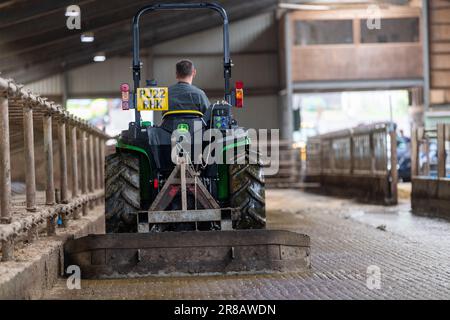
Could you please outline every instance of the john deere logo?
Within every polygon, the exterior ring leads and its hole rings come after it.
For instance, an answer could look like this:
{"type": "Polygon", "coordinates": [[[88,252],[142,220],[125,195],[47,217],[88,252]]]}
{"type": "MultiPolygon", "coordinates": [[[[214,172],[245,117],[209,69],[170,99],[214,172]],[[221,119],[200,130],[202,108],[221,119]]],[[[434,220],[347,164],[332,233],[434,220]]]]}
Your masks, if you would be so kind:
{"type": "Polygon", "coordinates": [[[188,132],[189,130],[189,125],[187,124],[179,124],[177,128],[178,131],[183,132],[188,132]]]}

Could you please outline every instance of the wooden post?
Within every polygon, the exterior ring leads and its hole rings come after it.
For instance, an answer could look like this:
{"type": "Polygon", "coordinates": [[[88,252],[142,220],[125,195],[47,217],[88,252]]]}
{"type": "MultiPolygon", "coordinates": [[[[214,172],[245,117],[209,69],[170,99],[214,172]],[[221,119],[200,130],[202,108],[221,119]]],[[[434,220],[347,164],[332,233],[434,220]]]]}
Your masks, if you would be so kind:
{"type": "Polygon", "coordinates": [[[52,216],[53,217],[48,217],[47,220],[46,228],[47,236],[51,236],[56,234],[56,217],[52,216]]]}
{"type": "MultiPolygon", "coordinates": [[[[94,163],[94,190],[98,190],[99,188],[99,180],[100,168],[99,161],[100,157],[99,152],[99,148],[98,137],[93,135],[93,141],[94,149],[93,147],[94,163]]],[[[96,199],[94,202],[95,205],[99,205],[100,203],[99,199],[96,199]]]]}
{"type": "Polygon", "coordinates": [[[100,141],[100,166],[101,164],[100,173],[101,171],[100,180],[100,185],[101,189],[104,189],[105,187],[105,141],[106,140],[102,139],[100,141]]]}
{"type": "Polygon", "coordinates": [[[430,160],[431,162],[430,155],[430,143],[429,138],[426,134],[424,137],[424,152],[426,156],[426,161],[424,165],[424,174],[427,176],[431,175],[430,174],[430,160]]]}
{"type": "Polygon", "coordinates": [[[330,172],[333,173],[335,172],[335,153],[333,147],[333,140],[331,137],[328,141],[329,147],[329,153],[330,159],[329,157],[330,165],[330,172]]]}
{"type": "Polygon", "coordinates": [[[397,154],[397,135],[396,130],[392,130],[388,133],[390,136],[390,146],[389,146],[391,155],[390,160],[390,166],[391,168],[390,172],[391,178],[390,184],[391,182],[391,200],[390,204],[397,204],[398,202],[398,176],[397,161],[398,163],[397,154]]]}
{"type": "MultiPolygon", "coordinates": [[[[79,186],[78,183],[78,163],[77,140],[77,129],[75,125],[74,124],[71,128],[71,160],[72,166],[71,170],[72,176],[72,198],[75,199],[78,195],[79,186]]],[[[76,207],[74,210],[74,219],[78,219],[79,217],[79,211],[76,207]]]]}
{"type": "Polygon", "coordinates": [[[68,212],[64,209],[65,210],[61,210],[59,216],[60,214],[61,223],[61,227],[63,228],[67,228],[68,226],[68,212]]]}
{"type": "MultiPolygon", "coordinates": [[[[81,134],[81,185],[81,191],[84,196],[88,193],[88,171],[87,150],[87,142],[86,131],[82,129],[81,134]]],[[[83,204],[83,215],[87,215],[88,211],[87,208],[87,204],[83,204]]]]}
{"type": "Polygon", "coordinates": [[[324,151],[323,144],[324,142],[322,138],[319,138],[319,143],[320,163],[320,176],[319,180],[322,185],[322,178],[324,174],[324,151]]]}
{"type": "Polygon", "coordinates": [[[370,132],[369,136],[370,154],[370,169],[372,174],[374,174],[376,169],[376,162],[375,149],[375,145],[374,141],[373,132],[370,132]]]}
{"type": "Polygon", "coordinates": [[[446,138],[445,129],[445,124],[441,123],[437,125],[437,129],[438,151],[438,177],[441,178],[445,178],[446,176],[446,157],[445,142],[446,138]]]}
{"type": "Polygon", "coordinates": [[[11,238],[9,238],[9,239],[1,241],[2,255],[2,260],[3,262],[10,261],[14,259],[14,240],[11,238]]]}
{"type": "Polygon", "coordinates": [[[39,238],[39,232],[38,225],[36,224],[32,224],[34,225],[30,226],[27,232],[27,239],[28,243],[31,243],[39,238]]]}
{"type": "Polygon", "coordinates": [[[350,154],[349,152],[350,160],[350,171],[349,169],[350,175],[353,175],[354,171],[355,164],[354,157],[354,136],[352,131],[350,134],[350,154]]]}
{"type": "Polygon", "coordinates": [[[101,188],[100,183],[101,177],[100,166],[101,168],[100,161],[101,156],[100,153],[100,141],[99,137],[96,136],[94,139],[95,143],[94,145],[95,147],[94,153],[95,159],[95,175],[95,187],[96,189],[100,189],[101,188]]]}
{"type": "Polygon", "coordinates": [[[79,188],[78,181],[78,161],[77,140],[77,129],[75,125],[74,124],[71,128],[71,151],[72,173],[72,198],[76,198],[78,195],[79,188]]]}
{"type": "Polygon", "coordinates": [[[419,153],[418,146],[418,141],[417,128],[413,126],[411,134],[411,177],[412,179],[417,176],[419,175],[419,166],[418,157],[419,153]]]}
{"type": "MultiPolygon", "coordinates": [[[[0,95],[0,167],[0,208],[1,214],[0,219],[0,223],[5,224],[11,223],[11,179],[10,156],[9,114],[8,105],[8,98],[4,95],[0,95]]],[[[7,242],[2,244],[2,250],[8,251],[7,242]]]]}
{"type": "Polygon", "coordinates": [[[53,152],[53,147],[52,124],[52,115],[48,113],[44,115],[43,121],[44,137],[44,150],[46,162],[46,205],[55,205],[55,187],[54,183],[53,152]]]}
{"type": "MultiPolygon", "coordinates": [[[[45,113],[43,119],[44,145],[44,151],[46,162],[45,166],[46,170],[46,205],[50,206],[54,205],[56,201],[55,196],[54,173],[53,158],[53,144],[52,121],[52,115],[49,113],[45,113]]],[[[46,228],[47,236],[51,236],[56,234],[56,221],[55,217],[48,217],[46,223],[46,228]]]]}
{"type": "MultiPolygon", "coordinates": [[[[94,149],[94,138],[92,134],[90,132],[89,137],[88,160],[88,167],[89,177],[88,175],[89,183],[89,192],[92,193],[95,191],[95,170],[94,149]]],[[[90,210],[94,208],[94,202],[90,201],[89,206],[90,210]]]]}
{"type": "Polygon", "coordinates": [[[26,191],[26,209],[29,211],[36,211],[36,196],[35,165],[34,144],[33,111],[31,106],[24,106],[23,111],[24,140],[25,161],[25,165],[26,191]]]}
{"type": "MultiPolygon", "coordinates": [[[[99,190],[103,188],[102,185],[102,156],[101,147],[102,141],[101,139],[98,135],[95,139],[96,157],[96,188],[99,190]]],[[[102,202],[100,197],[97,200],[97,205],[101,205],[102,202]]]]}
{"type": "MultiPolygon", "coordinates": [[[[8,100],[6,95],[0,95],[0,174],[0,209],[1,213],[0,220],[0,224],[10,224],[12,219],[11,212],[11,184],[10,151],[9,119],[8,100]]],[[[14,239],[1,240],[2,257],[2,261],[9,261],[14,259],[14,239]]]]}
{"type": "Polygon", "coordinates": [[[58,137],[59,143],[60,167],[60,181],[61,203],[68,204],[68,184],[67,161],[66,138],[66,127],[65,120],[61,119],[59,123],[59,139],[58,137]]]}

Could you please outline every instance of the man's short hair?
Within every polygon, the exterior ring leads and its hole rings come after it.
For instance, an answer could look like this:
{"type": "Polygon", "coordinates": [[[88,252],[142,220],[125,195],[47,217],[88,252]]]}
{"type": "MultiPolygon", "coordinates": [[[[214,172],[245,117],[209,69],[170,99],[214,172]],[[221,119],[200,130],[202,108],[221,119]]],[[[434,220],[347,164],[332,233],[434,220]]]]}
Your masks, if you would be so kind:
{"type": "Polygon", "coordinates": [[[180,60],[176,65],[176,73],[178,77],[183,78],[190,76],[193,74],[194,66],[193,62],[189,60],[180,60]]]}

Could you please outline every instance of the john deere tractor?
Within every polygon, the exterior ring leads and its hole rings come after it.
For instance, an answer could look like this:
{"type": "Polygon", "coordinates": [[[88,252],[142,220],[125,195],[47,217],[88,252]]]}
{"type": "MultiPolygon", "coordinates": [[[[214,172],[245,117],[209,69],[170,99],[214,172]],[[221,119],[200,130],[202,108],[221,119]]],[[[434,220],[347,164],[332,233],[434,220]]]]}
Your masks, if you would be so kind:
{"type": "Polygon", "coordinates": [[[68,241],[65,246],[65,266],[76,265],[80,267],[82,278],[110,278],[170,274],[188,274],[242,272],[302,271],[309,266],[309,237],[288,231],[266,230],[264,181],[260,156],[255,145],[255,139],[250,139],[248,132],[239,126],[232,116],[232,108],[243,104],[242,82],[233,89],[230,84],[232,63],[230,57],[227,13],[220,5],[208,3],[166,4],[146,5],[133,18],[133,72],[134,86],[131,90],[128,84],[121,85],[123,109],[135,109],[135,119],[117,139],[116,152],[107,157],[106,166],[105,212],[106,234],[92,235],[68,241]],[[139,19],[146,12],[171,9],[209,9],[218,12],[223,19],[224,76],[225,80],[224,99],[211,105],[205,114],[194,110],[168,110],[168,88],[154,85],[140,87],[139,30],[139,19]],[[154,125],[141,120],[140,111],[164,111],[161,125],[154,125]]]}
{"type": "Polygon", "coordinates": [[[242,85],[237,82],[237,88],[231,89],[230,82],[232,62],[230,58],[227,15],[223,8],[215,4],[203,3],[199,4],[167,4],[155,5],[141,11],[134,22],[134,59],[133,63],[134,91],[130,94],[128,84],[122,85],[122,109],[135,108],[135,120],[118,138],[115,154],[109,156],[106,161],[106,232],[137,232],[139,222],[149,220],[149,232],[201,230],[220,230],[224,228],[222,218],[207,209],[227,208],[233,229],[259,229],[265,227],[265,205],[264,180],[260,162],[256,156],[252,164],[249,160],[250,140],[243,129],[239,127],[232,115],[233,105],[242,106],[243,98],[242,85]],[[224,71],[225,81],[224,100],[213,104],[205,114],[194,110],[167,111],[168,90],[164,87],[140,87],[139,31],[138,26],[140,15],[148,11],[181,8],[203,8],[215,10],[221,14],[224,21],[224,71]],[[187,139],[197,144],[201,152],[209,147],[212,141],[203,141],[205,130],[214,129],[222,133],[223,149],[214,151],[223,153],[222,164],[214,163],[205,163],[206,159],[195,162],[199,156],[192,150],[185,150],[185,164],[197,181],[181,187],[179,178],[169,180],[170,176],[177,166],[172,156],[172,150],[178,146],[173,140],[173,135],[190,135],[187,139]],[[164,111],[161,125],[153,125],[141,120],[140,111],[164,111]],[[162,191],[167,192],[162,196],[167,203],[151,209],[159,213],[159,222],[156,214],[147,219],[146,214],[162,191]],[[227,137],[226,131],[241,132],[239,136],[227,137]],[[166,215],[173,215],[173,219],[168,220],[161,211],[168,211],[166,215]],[[185,207],[183,207],[183,191],[186,187],[185,207]],[[208,199],[213,201],[202,201],[199,196],[208,199]],[[200,143],[194,140],[195,136],[200,137],[200,143]]]}

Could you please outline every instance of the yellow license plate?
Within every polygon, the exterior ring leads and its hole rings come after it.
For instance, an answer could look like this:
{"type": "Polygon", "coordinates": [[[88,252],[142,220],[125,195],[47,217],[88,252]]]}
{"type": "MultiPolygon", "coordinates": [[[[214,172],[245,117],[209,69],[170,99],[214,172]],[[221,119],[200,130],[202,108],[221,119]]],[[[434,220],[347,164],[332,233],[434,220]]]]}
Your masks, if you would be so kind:
{"type": "Polygon", "coordinates": [[[151,87],[149,88],[137,88],[137,111],[168,111],[168,87],[151,87]]]}

